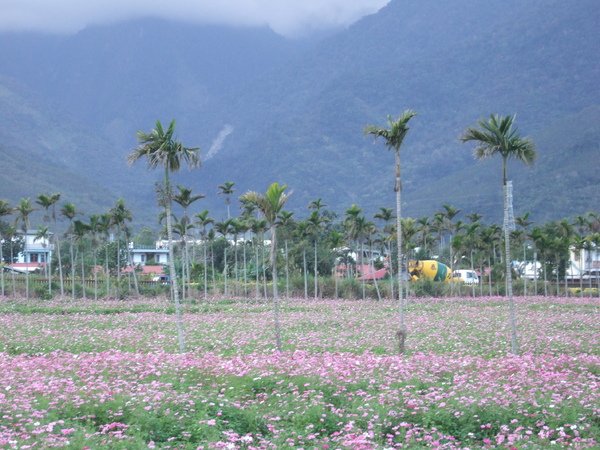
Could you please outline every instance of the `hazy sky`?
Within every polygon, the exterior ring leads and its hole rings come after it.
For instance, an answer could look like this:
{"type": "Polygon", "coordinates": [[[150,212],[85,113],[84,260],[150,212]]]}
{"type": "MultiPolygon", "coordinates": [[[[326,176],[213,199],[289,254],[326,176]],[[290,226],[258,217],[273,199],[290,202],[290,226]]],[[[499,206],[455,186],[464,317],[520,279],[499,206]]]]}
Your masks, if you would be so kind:
{"type": "Polygon", "coordinates": [[[201,23],[206,23],[257,26],[269,25],[274,31],[283,35],[290,36],[307,33],[312,29],[322,29],[347,25],[367,14],[374,13],[390,0],[0,0],[0,30],[33,30],[62,33],[73,33],[93,24],[105,24],[127,19],[146,17],[157,17],[201,23]]]}

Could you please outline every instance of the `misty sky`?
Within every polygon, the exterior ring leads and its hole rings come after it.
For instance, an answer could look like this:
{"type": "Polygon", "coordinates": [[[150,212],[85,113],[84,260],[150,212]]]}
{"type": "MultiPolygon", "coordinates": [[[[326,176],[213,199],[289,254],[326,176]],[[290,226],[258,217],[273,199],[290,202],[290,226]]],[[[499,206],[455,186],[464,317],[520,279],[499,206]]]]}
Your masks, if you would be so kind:
{"type": "Polygon", "coordinates": [[[277,33],[291,37],[329,28],[349,25],[364,15],[374,13],[386,4],[390,0],[0,0],[0,31],[32,30],[57,33],[74,33],[89,25],[106,24],[129,19],[148,17],[157,17],[199,23],[223,24],[249,26],[269,26],[277,33]]]}

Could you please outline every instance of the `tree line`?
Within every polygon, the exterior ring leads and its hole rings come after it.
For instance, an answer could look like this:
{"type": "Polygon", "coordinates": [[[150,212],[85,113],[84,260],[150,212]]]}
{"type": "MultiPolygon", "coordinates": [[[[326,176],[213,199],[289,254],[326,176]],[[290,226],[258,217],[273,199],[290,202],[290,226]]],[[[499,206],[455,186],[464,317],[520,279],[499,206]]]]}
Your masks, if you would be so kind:
{"type": "MultiPolygon", "coordinates": [[[[416,218],[401,217],[401,172],[400,149],[416,112],[407,109],[396,121],[388,115],[388,127],[366,126],[365,133],[383,140],[386,147],[393,151],[396,201],[395,210],[384,206],[370,219],[357,204],[350,205],[343,215],[335,214],[319,197],[310,203],[302,219],[284,208],[290,194],[286,185],[272,183],[264,194],[248,191],[238,197],[239,214],[230,212],[236,184],[228,180],[217,187],[226,205],[227,217],[219,220],[211,216],[209,211],[194,209],[204,195],[193,193],[189,187],[171,184],[171,175],[185,165],[191,168],[199,166],[198,149],[185,146],[175,138],[175,120],[165,129],[159,120],[150,132],[138,132],[138,145],[128,157],[129,164],[144,159],[150,169],[160,168],[164,173],[163,182],[156,185],[157,201],[162,210],[158,221],[165,227],[155,234],[146,229],[134,236],[131,227],[133,216],[122,198],[108,211],[84,218],[72,202],[61,203],[61,193],[42,193],[33,201],[24,197],[16,206],[0,199],[0,260],[6,264],[14,261],[23,244],[18,235],[30,229],[30,216],[38,209],[43,211],[44,225],[37,227],[36,239],[51,240],[55,247],[54,258],[44,268],[49,297],[58,292],[65,297],[65,278],[70,277],[71,297],[86,296],[85,279],[93,275],[95,299],[99,294],[99,282],[103,281],[104,295],[125,295],[129,292],[141,293],[136,271],[129,271],[124,284],[123,269],[132,265],[130,242],[141,242],[150,245],[154,239],[166,238],[169,255],[170,294],[175,305],[181,350],[185,341],[181,319],[181,299],[190,298],[190,289],[195,289],[205,298],[212,295],[268,297],[267,286],[272,290],[276,323],[280,289],[288,297],[299,294],[305,297],[341,296],[340,289],[351,287],[360,299],[370,296],[399,298],[400,335],[405,336],[404,309],[406,293],[412,288],[405,284],[407,259],[438,259],[454,269],[474,268],[487,278],[487,294],[491,295],[493,282],[500,282],[512,305],[512,275],[522,275],[512,261],[534,261],[542,266],[540,278],[556,277],[557,285],[564,277],[571,246],[578,252],[595,248],[600,244],[600,216],[595,211],[572,218],[535,225],[526,215],[513,217],[506,161],[512,158],[531,165],[537,155],[532,141],[519,136],[512,116],[493,115],[466,130],[461,139],[465,142],[476,142],[475,158],[501,157],[504,195],[504,225],[486,224],[480,214],[472,213],[461,219],[459,209],[446,203],[432,216],[416,218]],[[387,267],[386,279],[357,282],[357,275],[387,267]],[[59,219],[68,223],[65,235],[58,235],[59,219]],[[78,270],[82,282],[78,294],[75,281],[78,270]],[[59,286],[53,290],[56,278],[59,286]]],[[[528,289],[525,278],[524,293],[538,293],[537,276],[528,289]]],[[[5,274],[2,270],[1,289],[5,296],[5,274]]],[[[29,275],[26,271],[26,294],[29,298],[29,275]]],[[[480,294],[484,295],[484,285],[479,283],[480,294]]],[[[513,351],[518,352],[514,338],[513,351]]]]}

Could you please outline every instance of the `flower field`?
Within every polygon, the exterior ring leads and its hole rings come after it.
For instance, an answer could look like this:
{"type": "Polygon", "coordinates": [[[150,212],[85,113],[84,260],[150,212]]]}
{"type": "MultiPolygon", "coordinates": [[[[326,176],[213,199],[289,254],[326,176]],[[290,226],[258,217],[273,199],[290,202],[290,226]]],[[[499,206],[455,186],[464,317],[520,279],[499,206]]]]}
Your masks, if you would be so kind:
{"type": "Polygon", "coordinates": [[[509,355],[508,307],[504,298],[491,297],[471,299],[412,299],[407,308],[408,354],[397,356],[395,336],[398,305],[391,302],[288,299],[282,304],[283,353],[275,352],[271,305],[250,300],[218,300],[186,304],[184,317],[188,353],[178,355],[174,312],[165,299],[118,301],[41,302],[5,301],[0,306],[0,448],[234,448],[379,449],[390,448],[597,448],[600,444],[600,303],[595,298],[517,298],[521,356],[509,355]]]}

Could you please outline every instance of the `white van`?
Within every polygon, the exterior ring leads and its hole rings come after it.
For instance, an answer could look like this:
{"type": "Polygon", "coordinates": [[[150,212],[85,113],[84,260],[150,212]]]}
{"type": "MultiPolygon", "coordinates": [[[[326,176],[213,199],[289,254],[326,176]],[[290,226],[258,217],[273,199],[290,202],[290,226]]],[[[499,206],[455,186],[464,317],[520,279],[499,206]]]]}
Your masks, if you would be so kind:
{"type": "Polygon", "coordinates": [[[474,270],[454,270],[453,273],[453,281],[463,282],[463,283],[471,285],[475,284],[479,284],[479,278],[477,274],[474,270]]]}

